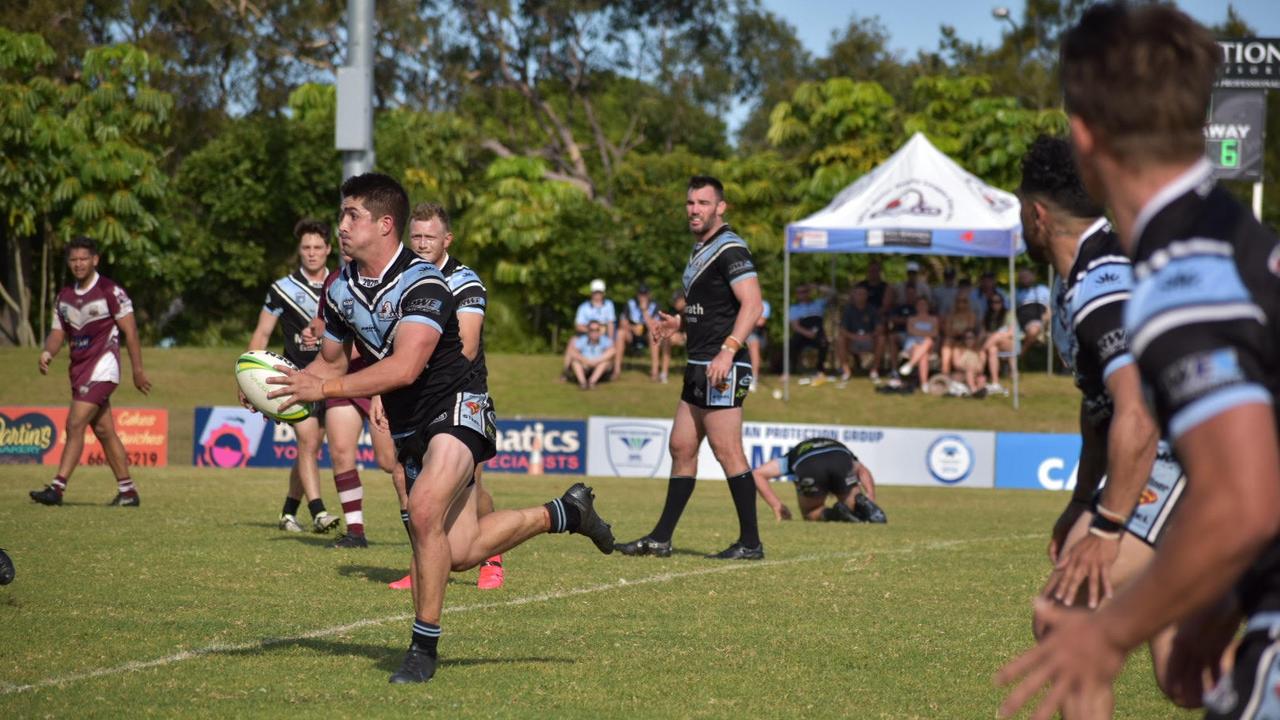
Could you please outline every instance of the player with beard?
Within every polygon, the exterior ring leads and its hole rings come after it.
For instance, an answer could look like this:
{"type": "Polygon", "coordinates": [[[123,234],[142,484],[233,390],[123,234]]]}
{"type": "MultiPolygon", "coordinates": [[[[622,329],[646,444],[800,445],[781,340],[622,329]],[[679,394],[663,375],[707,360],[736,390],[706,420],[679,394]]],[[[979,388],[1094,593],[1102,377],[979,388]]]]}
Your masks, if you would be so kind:
{"type": "MultiPolygon", "coordinates": [[[[305,367],[318,355],[319,344],[308,331],[311,322],[316,316],[321,293],[328,274],[326,263],[330,249],[327,224],[314,220],[302,219],[294,227],[299,266],[294,272],[273,282],[269,288],[247,350],[265,350],[278,322],[284,337],[284,356],[297,367],[305,367]]],[[[301,532],[302,528],[295,517],[305,493],[315,533],[327,533],[341,522],[339,518],[327,512],[320,493],[318,457],[324,431],[315,413],[291,425],[297,440],[297,457],[290,471],[288,489],[278,524],[280,529],[290,532],[301,532]]],[[[252,410],[242,392],[238,394],[241,404],[252,410]]]]}
{"type": "MultiPolygon", "coordinates": [[[[458,304],[456,312],[463,345],[463,354],[483,372],[487,374],[483,352],[483,325],[487,300],[487,291],[477,274],[448,253],[454,239],[447,211],[440,205],[433,203],[419,203],[413,210],[410,217],[410,246],[418,256],[441,269],[458,304]]],[[[481,563],[477,586],[481,589],[498,589],[505,583],[502,554],[496,554],[481,563]]],[[[475,471],[476,508],[480,518],[494,511],[493,498],[482,483],[482,467],[478,465],[475,471]]],[[[401,500],[402,518],[408,530],[408,506],[401,475],[397,490],[401,500]]],[[[388,585],[395,590],[411,588],[411,574],[388,585]]]]}
{"type": "Polygon", "coordinates": [[[696,241],[682,279],[687,306],[682,314],[675,316],[660,313],[650,328],[658,342],[682,330],[687,334],[688,359],[682,393],[670,435],[671,475],[663,511],[654,529],[646,536],[617,546],[624,555],[671,555],[671,537],[694,488],[699,448],[705,436],[725,473],[739,522],[739,538],[725,550],[707,557],[717,559],[763,559],[764,549],[759,537],[755,504],[755,484],[742,447],[742,405],[753,379],[745,341],[763,310],[756,269],[746,243],[723,221],[726,207],[722,183],[709,176],[694,176],[689,183],[686,201],[687,224],[696,241]]]}
{"type": "Polygon", "coordinates": [[[541,533],[572,532],[588,536],[603,553],[612,553],[613,537],[609,527],[594,510],[592,490],[579,482],[545,505],[517,510],[501,510],[478,518],[473,479],[476,466],[495,454],[495,420],[481,371],[463,353],[455,298],[439,268],[417,257],[400,242],[409,214],[408,196],[398,182],[385,175],[370,172],[344,181],[339,229],[343,252],[353,260],[326,294],[328,322],[319,358],[301,372],[278,367],[284,375],[268,381],[283,387],[269,394],[288,403],[317,401],[331,397],[380,397],[404,469],[414,561],[411,572],[415,615],[410,644],[399,670],[389,678],[392,683],[426,682],[435,674],[445,589],[450,570],[464,571],[541,533]],[[346,374],[349,343],[355,343],[371,364],[356,373],[346,374]]]}
{"type": "Polygon", "coordinates": [[[74,282],[61,290],[56,299],[52,327],[39,358],[39,371],[46,375],[51,361],[66,340],[70,348],[69,376],[71,381],[72,399],[67,418],[65,442],[56,475],[45,488],[28,493],[33,501],[46,505],[61,505],[65,488],[83,453],[85,430],[91,426],[117,482],[117,493],[109,505],[136,508],[140,503],[135,484],[131,480],[127,453],[116,431],[109,400],[120,381],[119,338],[122,333],[130,356],[135,387],[145,395],[152,388],[143,368],[140,343],[132,303],[123,288],[96,272],[100,258],[95,241],[86,237],[76,237],[68,243],[65,257],[74,282]]]}
{"type": "Polygon", "coordinates": [[[1049,686],[1034,717],[1045,718],[1067,703],[1101,706],[1129,651],[1176,622],[1167,688],[1177,703],[1194,706],[1203,699],[1211,719],[1280,717],[1280,697],[1273,691],[1280,668],[1280,447],[1277,441],[1276,395],[1280,388],[1280,245],[1226,189],[1215,183],[1204,153],[1202,128],[1222,51],[1211,33],[1171,6],[1111,3],[1092,6],[1062,40],[1061,77],[1075,155],[1085,186],[1111,210],[1122,247],[1133,258],[1135,285],[1125,311],[1125,332],[1159,427],[1172,444],[1188,479],[1176,522],[1169,526],[1150,565],[1100,609],[1090,614],[1038,601],[1037,621],[1049,630],[1037,646],[1003,668],[997,679],[1018,684],[1000,710],[1007,716],[1049,686]],[[1204,678],[1221,675],[1220,656],[1233,640],[1241,614],[1249,618],[1230,672],[1207,694],[1204,678]]]}
{"type": "MultiPolygon", "coordinates": [[[[1122,316],[1133,285],[1132,266],[1099,205],[1084,191],[1067,140],[1042,136],[1035,141],[1022,161],[1021,202],[1023,227],[1029,255],[1038,263],[1050,264],[1063,280],[1054,295],[1055,340],[1064,363],[1072,370],[1082,395],[1080,422],[1082,441],[1075,490],[1053,529],[1048,552],[1054,567],[1043,594],[1069,606],[1079,601],[1093,609],[1147,566],[1184,489],[1186,479],[1166,446],[1157,451],[1158,431],[1144,404],[1139,373],[1127,345],[1122,316]]],[[[1157,681],[1165,683],[1173,628],[1167,628],[1150,642],[1157,681]]],[[[1101,714],[1110,708],[1067,708],[1066,717],[1101,714]]]]}

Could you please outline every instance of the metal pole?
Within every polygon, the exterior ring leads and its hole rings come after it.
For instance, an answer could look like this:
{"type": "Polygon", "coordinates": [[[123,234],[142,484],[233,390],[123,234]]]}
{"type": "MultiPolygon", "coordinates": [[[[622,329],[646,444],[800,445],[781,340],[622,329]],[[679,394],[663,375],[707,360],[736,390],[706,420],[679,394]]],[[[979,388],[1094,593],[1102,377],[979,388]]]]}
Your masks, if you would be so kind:
{"type": "Polygon", "coordinates": [[[1252,207],[1255,218],[1260,223],[1262,219],[1263,183],[1260,181],[1253,183],[1252,203],[1252,207]]]}
{"type": "Polygon", "coordinates": [[[337,149],[342,150],[343,179],[365,173],[374,169],[373,122],[373,35],[374,13],[372,0],[348,0],[348,45],[347,64],[338,72],[337,149]]]}
{"type": "MultiPolygon", "coordinates": [[[[1019,396],[1019,377],[1018,362],[1021,351],[1021,342],[1017,332],[1016,323],[1016,312],[1008,312],[1009,325],[1013,339],[1013,356],[1011,360],[1011,372],[1013,387],[1013,406],[1016,411],[1020,405],[1019,396]]],[[[1009,286],[1010,290],[1009,301],[1006,305],[1009,309],[1014,307],[1015,287],[1015,262],[1014,253],[1017,246],[1011,246],[1009,258],[1009,286]]]]}
{"type": "Polygon", "coordinates": [[[782,320],[784,325],[783,344],[782,348],[784,369],[783,376],[783,396],[784,402],[789,402],[790,365],[789,358],[790,328],[789,314],[790,296],[790,262],[789,239],[784,233],[784,296],[782,320]]]}

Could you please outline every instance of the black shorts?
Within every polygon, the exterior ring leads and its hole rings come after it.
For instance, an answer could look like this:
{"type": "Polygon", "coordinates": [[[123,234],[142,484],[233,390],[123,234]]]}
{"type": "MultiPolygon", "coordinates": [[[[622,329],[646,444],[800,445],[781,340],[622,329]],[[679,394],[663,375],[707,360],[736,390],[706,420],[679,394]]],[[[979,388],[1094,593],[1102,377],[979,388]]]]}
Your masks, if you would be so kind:
{"type": "Polygon", "coordinates": [[[681,399],[693,406],[704,409],[741,408],[748,393],[753,377],[750,361],[736,358],[727,378],[715,387],[708,387],[706,372],[709,361],[689,360],[685,370],[681,399]]]}
{"type": "MultiPolygon", "coordinates": [[[[1159,447],[1149,480],[1141,495],[1138,503],[1126,524],[1125,530],[1153,548],[1157,547],[1185,490],[1186,478],[1180,466],[1166,445],[1162,442],[1159,447]]],[[[1094,512],[1103,492],[1100,488],[1094,495],[1094,512]]]]}
{"type": "Polygon", "coordinates": [[[1016,307],[1015,315],[1019,327],[1025,330],[1028,325],[1032,322],[1042,322],[1047,308],[1045,305],[1038,303],[1029,303],[1016,307]]]}
{"type": "Polygon", "coordinates": [[[1214,688],[1205,694],[1205,720],[1257,720],[1280,718],[1280,612],[1256,613],[1249,621],[1244,635],[1236,651],[1234,666],[1230,674],[1224,676],[1214,688]]]}
{"type": "Polygon", "coordinates": [[[796,492],[808,497],[824,497],[829,493],[839,496],[844,495],[857,486],[859,481],[854,469],[854,459],[846,452],[825,452],[801,461],[796,467],[790,469],[795,478],[796,492]]]}
{"type": "Polygon", "coordinates": [[[431,439],[438,434],[448,434],[461,441],[469,449],[476,467],[496,455],[496,415],[492,401],[486,393],[461,392],[449,397],[446,401],[436,406],[430,414],[433,419],[423,427],[394,438],[397,451],[397,459],[404,466],[406,493],[411,489],[422,469],[422,461],[431,439]]]}

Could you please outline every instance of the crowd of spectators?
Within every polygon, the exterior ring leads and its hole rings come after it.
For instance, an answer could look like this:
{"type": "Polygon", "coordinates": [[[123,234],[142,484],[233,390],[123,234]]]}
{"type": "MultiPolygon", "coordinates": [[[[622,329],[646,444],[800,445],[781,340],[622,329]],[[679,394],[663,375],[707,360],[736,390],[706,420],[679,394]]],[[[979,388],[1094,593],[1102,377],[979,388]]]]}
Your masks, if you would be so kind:
{"type": "MultiPolygon", "coordinates": [[[[933,392],[956,395],[1005,394],[999,380],[1004,363],[1012,362],[1015,341],[1021,339],[1023,351],[1046,342],[1051,290],[1029,268],[1018,271],[1014,304],[991,271],[979,274],[977,282],[948,264],[930,282],[918,261],[907,261],[902,282],[886,282],[880,261],[872,259],[864,277],[854,282],[844,296],[838,297],[835,288],[817,284],[798,284],[786,320],[790,330],[790,346],[777,350],[788,354],[792,371],[806,376],[801,382],[825,381],[829,375],[846,382],[859,373],[888,388],[924,388],[933,392]]],[[[684,344],[680,334],[661,342],[653,342],[648,323],[659,311],[674,314],[683,311],[684,297],[677,291],[665,308],[642,282],[619,314],[605,294],[606,283],[598,278],[590,283],[590,297],[577,308],[574,334],[564,348],[564,378],[588,390],[621,374],[627,353],[646,359],[651,381],[668,382],[673,347],[684,344]]],[[[767,330],[772,308],[766,300],[763,314],[746,343],[753,367],[751,392],[756,391],[769,347],[767,330]]]]}

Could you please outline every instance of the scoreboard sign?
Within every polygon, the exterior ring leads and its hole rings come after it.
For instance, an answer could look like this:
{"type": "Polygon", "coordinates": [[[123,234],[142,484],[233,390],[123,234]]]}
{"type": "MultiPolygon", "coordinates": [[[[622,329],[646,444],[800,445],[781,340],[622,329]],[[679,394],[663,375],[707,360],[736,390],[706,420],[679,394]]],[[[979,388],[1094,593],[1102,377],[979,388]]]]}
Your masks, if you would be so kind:
{"type": "Polygon", "coordinates": [[[1260,181],[1263,173],[1263,162],[1266,97],[1265,91],[1216,89],[1213,93],[1210,118],[1204,129],[1206,156],[1214,167],[1214,174],[1217,179],[1260,181]]]}

